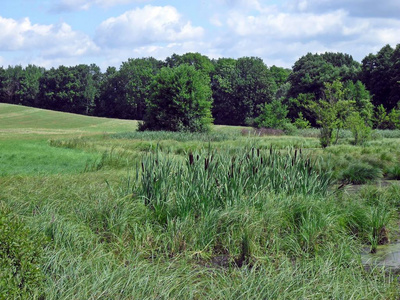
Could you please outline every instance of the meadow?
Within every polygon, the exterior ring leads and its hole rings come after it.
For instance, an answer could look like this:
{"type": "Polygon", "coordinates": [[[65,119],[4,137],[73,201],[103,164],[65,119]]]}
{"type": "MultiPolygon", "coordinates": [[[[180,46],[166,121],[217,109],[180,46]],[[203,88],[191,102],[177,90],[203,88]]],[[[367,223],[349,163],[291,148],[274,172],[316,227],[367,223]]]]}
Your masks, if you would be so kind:
{"type": "Polygon", "coordinates": [[[360,255],[363,251],[374,252],[381,244],[394,243],[399,238],[400,180],[400,136],[398,132],[374,132],[374,139],[361,146],[353,146],[349,132],[344,132],[339,144],[322,150],[315,130],[300,131],[294,136],[277,136],[261,135],[241,127],[215,126],[209,134],[198,134],[162,132],[137,132],[137,121],[89,117],[5,104],[0,105],[0,299],[398,299],[400,295],[397,275],[380,267],[364,268],[360,255]]]}

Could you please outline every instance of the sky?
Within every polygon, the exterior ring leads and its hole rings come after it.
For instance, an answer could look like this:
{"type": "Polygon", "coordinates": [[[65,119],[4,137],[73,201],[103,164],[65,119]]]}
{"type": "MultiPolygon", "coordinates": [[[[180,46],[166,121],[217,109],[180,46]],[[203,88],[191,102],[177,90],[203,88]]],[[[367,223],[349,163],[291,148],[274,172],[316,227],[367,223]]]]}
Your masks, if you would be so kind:
{"type": "Polygon", "coordinates": [[[46,68],[96,63],[104,70],[109,66],[118,67],[129,58],[152,57],[163,60],[175,53],[198,52],[211,58],[227,57],[236,58],[247,56],[261,57],[268,66],[276,65],[282,67],[291,68],[296,60],[307,53],[340,52],[350,54],[359,62],[370,53],[375,53],[388,43],[393,47],[400,43],[400,0],[236,0],[174,0],[170,1],[158,0],[0,0],[0,66],[35,64],[46,68]]]}

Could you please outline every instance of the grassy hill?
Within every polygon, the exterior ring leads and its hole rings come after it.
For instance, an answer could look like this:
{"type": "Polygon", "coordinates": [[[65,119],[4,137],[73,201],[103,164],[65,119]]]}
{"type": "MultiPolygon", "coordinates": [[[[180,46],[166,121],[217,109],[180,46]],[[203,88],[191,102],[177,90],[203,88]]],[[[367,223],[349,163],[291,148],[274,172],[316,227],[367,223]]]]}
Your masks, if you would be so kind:
{"type": "Polygon", "coordinates": [[[0,176],[10,175],[37,174],[56,174],[62,172],[66,173],[82,171],[87,164],[92,164],[101,157],[99,153],[77,149],[54,148],[49,145],[49,140],[63,138],[84,136],[131,131],[137,129],[137,121],[112,119],[85,116],[74,114],[40,109],[15,105],[0,103],[0,176]]]}
{"type": "Polygon", "coordinates": [[[23,135],[28,135],[31,137],[48,137],[51,135],[65,135],[88,134],[107,132],[112,132],[131,131],[137,129],[137,121],[102,118],[96,117],[91,117],[80,115],[34,108],[8,104],[0,103],[0,138],[10,138],[10,136],[23,135]]]}

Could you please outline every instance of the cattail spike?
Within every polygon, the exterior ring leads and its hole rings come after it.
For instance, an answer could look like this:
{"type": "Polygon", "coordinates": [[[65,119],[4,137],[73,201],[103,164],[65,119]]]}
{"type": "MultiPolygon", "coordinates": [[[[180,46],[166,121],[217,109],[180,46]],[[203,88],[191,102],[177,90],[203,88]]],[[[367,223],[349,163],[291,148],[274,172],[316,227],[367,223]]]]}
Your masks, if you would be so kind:
{"type": "Polygon", "coordinates": [[[194,158],[192,152],[190,152],[189,155],[189,164],[192,165],[194,164],[194,158]]]}

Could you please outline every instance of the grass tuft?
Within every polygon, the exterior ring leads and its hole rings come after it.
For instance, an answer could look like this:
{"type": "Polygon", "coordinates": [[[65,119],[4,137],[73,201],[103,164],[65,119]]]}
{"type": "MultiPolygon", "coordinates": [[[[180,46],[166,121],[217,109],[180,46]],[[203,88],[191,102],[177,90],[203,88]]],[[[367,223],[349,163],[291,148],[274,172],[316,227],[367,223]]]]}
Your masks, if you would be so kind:
{"type": "Polygon", "coordinates": [[[350,164],[347,168],[342,171],[340,178],[343,181],[354,184],[365,184],[369,182],[376,181],[382,177],[382,171],[378,168],[364,163],[356,162],[357,163],[350,164]]]}

